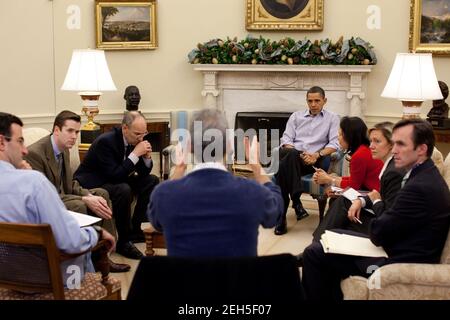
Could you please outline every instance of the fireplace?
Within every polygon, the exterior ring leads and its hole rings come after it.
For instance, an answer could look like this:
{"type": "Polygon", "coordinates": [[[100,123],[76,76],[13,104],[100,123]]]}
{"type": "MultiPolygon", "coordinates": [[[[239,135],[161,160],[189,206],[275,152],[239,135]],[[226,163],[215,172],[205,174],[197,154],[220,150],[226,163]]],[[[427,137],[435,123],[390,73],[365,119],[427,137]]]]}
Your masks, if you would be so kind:
{"type": "Polygon", "coordinates": [[[216,108],[224,111],[230,125],[236,124],[236,114],[240,112],[279,112],[290,113],[307,108],[306,101],[306,91],[313,86],[320,86],[325,90],[328,101],[325,108],[342,116],[349,115],[364,118],[368,81],[368,75],[371,71],[373,66],[368,65],[338,66],[320,65],[314,66],[300,65],[214,65],[194,64],[193,69],[203,74],[203,87],[201,93],[204,98],[203,108],[216,108]]]}
{"type": "MultiPolygon", "coordinates": [[[[271,152],[273,148],[279,146],[280,139],[286,127],[287,122],[292,113],[290,112],[237,112],[235,117],[234,130],[242,129],[244,136],[251,138],[256,134],[260,143],[260,158],[263,165],[267,167],[270,163],[271,152]]],[[[239,163],[240,158],[239,155],[243,153],[243,149],[239,150],[238,139],[242,138],[239,134],[235,133],[235,151],[236,149],[235,159],[239,163]]]]}

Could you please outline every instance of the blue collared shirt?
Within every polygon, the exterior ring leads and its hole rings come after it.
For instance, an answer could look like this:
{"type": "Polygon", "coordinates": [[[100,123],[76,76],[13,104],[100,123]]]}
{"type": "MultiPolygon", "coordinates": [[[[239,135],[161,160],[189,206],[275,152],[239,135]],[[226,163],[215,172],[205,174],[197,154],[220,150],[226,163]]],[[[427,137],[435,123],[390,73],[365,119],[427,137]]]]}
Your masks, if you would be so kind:
{"type": "Polygon", "coordinates": [[[58,155],[63,152],[61,151],[60,151],[56,144],[54,140],[54,138],[53,133],[50,137],[51,142],[54,154],[56,160],[58,160],[58,155]]]}
{"type": "MultiPolygon", "coordinates": [[[[96,231],[92,227],[80,228],[76,220],[68,213],[55,188],[42,173],[34,170],[20,170],[16,169],[9,163],[5,161],[0,161],[0,199],[0,221],[14,223],[47,224],[51,226],[56,245],[60,251],[67,253],[77,253],[85,251],[96,245],[98,241],[98,236],[96,231]]],[[[78,266],[80,271],[82,281],[85,271],[92,272],[93,268],[90,258],[90,254],[85,254],[74,259],[68,260],[61,264],[61,270],[63,277],[64,285],[67,286],[67,278],[74,275],[76,271],[70,266],[78,266]]],[[[32,266],[30,266],[30,272],[32,272],[32,266]]],[[[72,281],[76,277],[71,277],[72,281]]]]}
{"type": "Polygon", "coordinates": [[[339,148],[338,137],[339,119],[338,115],[324,109],[316,116],[311,116],[308,108],[307,110],[294,112],[290,117],[286,125],[286,129],[280,141],[280,145],[289,144],[294,146],[296,150],[312,153],[319,151],[324,148],[329,147],[338,150],[339,148]]]}

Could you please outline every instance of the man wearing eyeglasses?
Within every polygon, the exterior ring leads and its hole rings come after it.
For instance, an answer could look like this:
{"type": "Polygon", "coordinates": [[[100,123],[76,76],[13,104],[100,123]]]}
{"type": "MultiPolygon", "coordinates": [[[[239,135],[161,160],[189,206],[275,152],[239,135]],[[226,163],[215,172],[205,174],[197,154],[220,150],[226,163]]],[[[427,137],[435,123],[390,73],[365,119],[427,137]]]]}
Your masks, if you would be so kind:
{"type": "MultiPolygon", "coordinates": [[[[0,112],[0,177],[0,221],[12,223],[50,224],[57,248],[68,255],[86,251],[94,247],[100,239],[106,240],[108,249],[113,251],[115,243],[113,236],[105,230],[91,227],[80,228],[78,222],[69,214],[51,182],[40,172],[32,170],[18,170],[22,169],[31,169],[30,165],[22,158],[28,154],[24,141],[22,130],[23,122],[17,117],[8,113],[0,112]]],[[[65,285],[73,272],[69,267],[78,266],[83,278],[85,272],[95,272],[89,254],[84,254],[61,262],[61,272],[65,285]]],[[[33,269],[34,265],[29,265],[29,272],[40,272],[33,269]]],[[[18,266],[11,266],[12,270],[18,266]]]]}
{"type": "Polygon", "coordinates": [[[84,159],[73,176],[85,189],[100,187],[106,189],[109,193],[112,204],[114,217],[120,217],[116,223],[118,238],[116,252],[131,259],[139,259],[144,255],[134,246],[133,242],[143,242],[145,239],[140,225],[146,218],[146,211],[150,195],[155,186],[159,183],[159,179],[154,175],[150,174],[153,164],[151,157],[152,148],[150,143],[143,138],[148,133],[146,120],[140,112],[132,111],[124,114],[121,128],[116,128],[99,136],[92,144],[84,159]],[[131,215],[131,206],[134,196],[138,197],[133,215],[131,215]],[[121,212],[117,216],[114,212],[121,212]]]}

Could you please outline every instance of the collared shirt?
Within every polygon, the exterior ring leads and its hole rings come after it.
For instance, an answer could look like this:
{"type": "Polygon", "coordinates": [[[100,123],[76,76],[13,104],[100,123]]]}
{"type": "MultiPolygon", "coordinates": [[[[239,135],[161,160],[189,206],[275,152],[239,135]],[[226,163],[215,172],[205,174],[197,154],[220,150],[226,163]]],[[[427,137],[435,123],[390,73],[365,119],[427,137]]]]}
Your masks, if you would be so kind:
{"type": "Polygon", "coordinates": [[[323,109],[317,116],[311,116],[308,109],[304,111],[297,111],[291,115],[286,125],[286,129],[280,141],[280,145],[288,144],[293,145],[297,150],[312,153],[319,151],[324,148],[329,147],[338,150],[339,148],[338,137],[337,139],[339,124],[339,117],[335,114],[329,111],[323,109]]]}
{"type": "MultiPolygon", "coordinates": [[[[135,165],[138,163],[139,159],[138,155],[137,157],[133,152],[131,152],[128,157],[134,164],[135,165]]],[[[148,159],[144,157],[142,157],[143,161],[147,168],[150,168],[152,161],[152,159],[148,159]]],[[[129,144],[126,139],[124,135],[123,137],[124,145],[125,149],[125,153],[124,153],[126,156],[126,150],[129,144]]]]}
{"type": "Polygon", "coordinates": [[[207,162],[203,163],[199,163],[194,166],[191,172],[192,172],[204,169],[216,169],[220,170],[227,171],[226,167],[221,163],[217,162],[207,162]]]}
{"type": "MultiPolygon", "coordinates": [[[[20,170],[16,169],[8,162],[4,161],[0,161],[0,199],[0,221],[15,223],[48,224],[51,226],[56,245],[60,251],[67,253],[77,253],[85,251],[95,246],[98,241],[98,236],[96,231],[92,227],[80,228],[76,220],[68,214],[64,205],[54,187],[42,173],[34,170],[20,170]]],[[[81,273],[81,279],[83,279],[85,271],[93,272],[93,266],[90,258],[90,254],[85,254],[74,259],[68,260],[61,264],[61,270],[65,286],[67,283],[67,278],[74,275],[73,266],[78,266],[81,273]]],[[[32,266],[30,266],[30,273],[32,270],[32,266]]]]}
{"type": "Polygon", "coordinates": [[[56,160],[58,161],[58,156],[63,152],[61,151],[60,151],[54,140],[54,138],[53,133],[50,137],[51,142],[54,154],[56,160]]]}

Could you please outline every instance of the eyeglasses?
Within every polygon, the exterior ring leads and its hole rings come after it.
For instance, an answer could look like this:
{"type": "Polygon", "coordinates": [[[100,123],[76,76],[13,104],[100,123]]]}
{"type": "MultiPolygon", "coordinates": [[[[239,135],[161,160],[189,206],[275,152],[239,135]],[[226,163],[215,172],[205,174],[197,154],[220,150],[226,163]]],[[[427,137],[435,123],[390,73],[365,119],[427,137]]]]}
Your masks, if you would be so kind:
{"type": "Polygon", "coordinates": [[[135,136],[139,138],[139,137],[143,137],[148,134],[148,131],[144,132],[145,133],[136,132],[132,131],[132,132],[135,136]]]}

